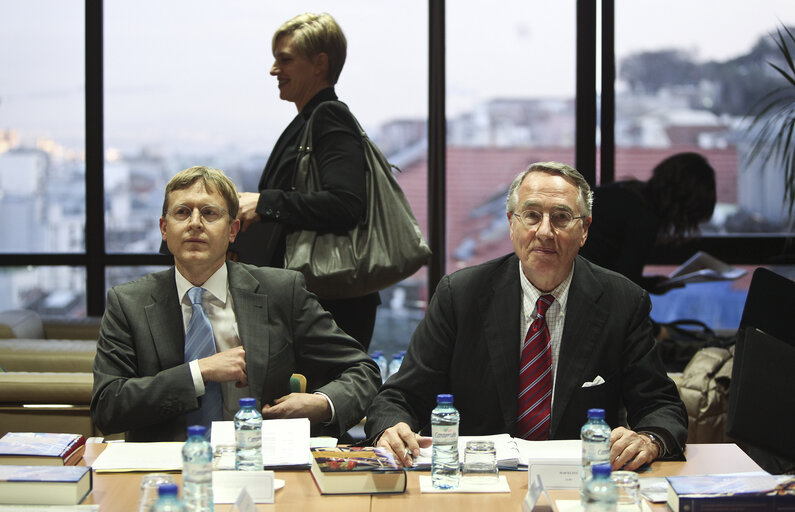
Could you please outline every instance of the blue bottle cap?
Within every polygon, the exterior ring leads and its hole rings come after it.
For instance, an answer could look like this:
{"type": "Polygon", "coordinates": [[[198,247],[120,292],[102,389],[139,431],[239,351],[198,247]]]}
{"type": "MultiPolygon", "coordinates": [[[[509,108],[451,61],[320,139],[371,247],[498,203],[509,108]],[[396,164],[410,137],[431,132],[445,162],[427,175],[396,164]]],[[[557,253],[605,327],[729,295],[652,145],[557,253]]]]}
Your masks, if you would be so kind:
{"type": "Polygon", "coordinates": [[[600,408],[593,408],[588,410],[588,418],[593,418],[604,419],[605,415],[605,410],[600,408]]]}
{"type": "Polygon", "coordinates": [[[174,483],[166,483],[158,485],[158,495],[161,496],[171,495],[176,496],[178,493],[178,486],[174,483]]]}
{"type": "Polygon", "coordinates": [[[188,437],[197,436],[206,437],[207,428],[202,425],[193,425],[188,427],[187,432],[188,437]]]}
{"type": "Polygon", "coordinates": [[[453,395],[451,394],[438,394],[437,397],[437,403],[442,404],[452,404],[453,402],[453,395]]]}
{"type": "Polygon", "coordinates": [[[239,399],[239,406],[242,407],[255,407],[256,405],[256,399],[251,397],[245,397],[239,399]]]}
{"type": "Polygon", "coordinates": [[[611,465],[608,463],[604,463],[600,464],[592,465],[592,473],[594,477],[604,477],[609,478],[611,471],[611,465]]]}

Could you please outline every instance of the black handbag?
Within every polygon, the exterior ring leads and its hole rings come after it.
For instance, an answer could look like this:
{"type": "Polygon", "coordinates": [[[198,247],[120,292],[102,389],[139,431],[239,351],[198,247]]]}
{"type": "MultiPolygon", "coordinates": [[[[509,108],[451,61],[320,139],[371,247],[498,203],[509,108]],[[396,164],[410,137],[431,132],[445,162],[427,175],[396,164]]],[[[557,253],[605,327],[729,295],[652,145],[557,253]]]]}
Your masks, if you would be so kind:
{"type": "Polygon", "coordinates": [[[657,342],[663,362],[667,372],[682,372],[686,366],[697,352],[704,347],[712,347],[727,348],[735,343],[736,336],[722,336],[717,334],[705,323],[695,319],[681,319],[672,322],[658,324],[662,330],[657,342]]]}
{"type": "MultiPolygon", "coordinates": [[[[353,115],[348,111],[361,134],[366,167],[366,215],[362,222],[346,233],[321,233],[311,230],[301,230],[290,233],[286,236],[285,268],[301,271],[306,278],[307,288],[322,298],[332,299],[358,297],[386,288],[410,276],[426,263],[431,253],[403,192],[393,175],[391,166],[376,145],[370,140],[353,115]]],[[[347,108],[342,102],[330,101],[319,104],[307,122],[301,138],[294,182],[295,190],[303,192],[321,191],[320,174],[312,148],[312,126],[314,116],[318,110],[332,103],[347,108]]]]}

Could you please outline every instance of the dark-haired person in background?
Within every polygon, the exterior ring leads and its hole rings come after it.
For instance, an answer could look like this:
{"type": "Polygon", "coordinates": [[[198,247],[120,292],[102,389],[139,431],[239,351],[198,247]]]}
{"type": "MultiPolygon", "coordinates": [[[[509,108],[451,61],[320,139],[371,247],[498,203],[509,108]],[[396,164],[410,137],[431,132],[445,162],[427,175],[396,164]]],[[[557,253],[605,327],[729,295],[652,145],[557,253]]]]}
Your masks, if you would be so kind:
{"type": "Polygon", "coordinates": [[[611,183],[597,187],[594,191],[593,216],[595,222],[590,226],[588,242],[580,249],[580,255],[601,266],[621,273],[652,293],[665,292],[655,286],[665,278],[661,276],[643,277],[643,269],[654,247],[679,241],[686,236],[697,233],[699,224],[711,218],[716,202],[715,171],[701,154],[689,152],[672,155],[661,162],[654,168],[652,176],[648,181],[630,180],[611,183]]]}

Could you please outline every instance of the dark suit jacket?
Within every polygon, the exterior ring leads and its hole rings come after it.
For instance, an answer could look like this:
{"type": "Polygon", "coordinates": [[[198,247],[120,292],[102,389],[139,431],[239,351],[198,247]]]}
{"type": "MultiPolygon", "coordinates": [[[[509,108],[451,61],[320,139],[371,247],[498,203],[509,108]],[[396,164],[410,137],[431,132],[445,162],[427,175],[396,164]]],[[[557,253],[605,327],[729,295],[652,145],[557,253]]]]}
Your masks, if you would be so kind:
{"type": "MultiPolygon", "coordinates": [[[[512,254],[480,265],[460,270],[442,279],[423,319],[415,332],[399,373],[387,380],[368,411],[366,431],[370,437],[403,420],[415,431],[427,429],[437,393],[452,393],[461,416],[460,431],[462,435],[515,434],[520,350],[519,324],[521,293],[518,258],[512,254]]],[[[663,436],[670,450],[680,452],[687,437],[687,413],[674,384],[667,376],[655,347],[649,319],[650,303],[647,293],[622,276],[597,266],[578,256],[570,288],[557,368],[550,429],[550,439],[575,439],[587,417],[587,408],[604,407],[609,425],[615,427],[623,424],[623,407],[630,429],[653,431],[663,436]],[[593,381],[598,375],[606,381],[603,385],[582,388],[583,383],[593,381]]]]}
{"type": "Polygon", "coordinates": [[[624,275],[642,287],[648,286],[643,277],[643,269],[655,245],[661,222],[645,192],[646,183],[635,181],[610,183],[595,188],[592,214],[594,221],[590,226],[586,243],[580,250],[579,254],[594,263],[624,275]]]}
{"type": "MultiPolygon", "coordinates": [[[[331,400],[335,408],[335,423],[330,433],[339,435],[358,422],[377,390],[380,379],[377,367],[356,341],[342,332],[305,287],[303,276],[297,272],[281,269],[259,268],[227,261],[229,286],[233,301],[240,339],[246,352],[246,364],[250,394],[261,403],[271,403],[274,399],[289,393],[289,378],[294,371],[307,376],[307,390],[324,392],[331,400]]],[[[184,362],[184,327],[175,282],[175,269],[171,268],[113,288],[109,291],[106,310],[102,320],[94,367],[94,384],[91,409],[92,420],[106,434],[126,431],[129,441],[181,440],[185,438],[185,413],[199,407],[188,363],[184,362]]]]}
{"type": "Polygon", "coordinates": [[[287,127],[276,142],[261,176],[258,188],[260,197],[256,210],[262,221],[239,234],[231,249],[239,252],[239,261],[260,266],[283,267],[285,238],[289,231],[300,229],[323,231],[346,231],[352,229],[364,216],[366,209],[365,163],[360,134],[351,114],[339,104],[325,104],[313,121],[313,149],[321,177],[322,191],[313,193],[299,192],[293,189],[300,139],[308,120],[321,103],[338,99],[332,88],[326,88],[313,97],[287,127]]]}

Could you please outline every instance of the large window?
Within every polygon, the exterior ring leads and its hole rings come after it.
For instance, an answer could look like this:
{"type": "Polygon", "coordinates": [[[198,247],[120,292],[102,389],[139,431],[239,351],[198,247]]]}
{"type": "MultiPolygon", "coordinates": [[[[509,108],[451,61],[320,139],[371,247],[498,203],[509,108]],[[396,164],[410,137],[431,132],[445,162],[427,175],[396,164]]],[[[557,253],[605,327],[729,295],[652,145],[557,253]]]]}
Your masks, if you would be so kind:
{"type": "Polygon", "coordinates": [[[784,63],[771,37],[781,23],[795,26],[795,11],[791,2],[784,0],[762,0],[752,3],[736,0],[729,2],[716,0],[696,2],[681,0],[651,5],[622,0],[616,3],[616,54],[618,77],[616,84],[616,179],[647,178],[656,164],[666,156],[682,151],[694,151],[704,154],[716,170],[718,205],[711,223],[703,228],[706,234],[731,235],[792,233],[783,203],[783,174],[774,165],[762,170],[761,162],[749,160],[749,131],[745,118],[764,95],[786,83],[767,63],[784,63]]]}
{"type": "MultiPolygon", "coordinates": [[[[0,75],[0,281],[0,308],[66,304],[65,314],[102,314],[106,288],[168,264],[167,258],[155,254],[160,243],[157,227],[165,181],[178,170],[198,163],[221,167],[246,191],[254,189],[274,141],[296,113],[292,104],[281,101],[271,76],[270,34],[284,21],[302,11],[328,11],[336,17],[347,35],[350,51],[336,91],[402,172],[398,177],[427,236],[441,215],[428,213],[446,200],[443,232],[435,229],[434,269],[449,272],[510,251],[503,201],[510,180],[530,162],[552,159],[572,163],[600,139],[582,133],[600,122],[596,109],[580,108],[593,72],[589,51],[598,45],[593,25],[615,38],[615,168],[614,179],[646,178],[654,164],[675,151],[702,151],[719,171],[718,207],[701,243],[712,243],[714,256],[751,268],[791,257],[792,249],[769,244],[793,233],[781,201],[780,172],[749,161],[742,114],[767,89],[773,76],[765,63],[774,51],[763,40],[780,23],[795,25],[790,0],[671,2],[659,5],[618,0],[605,0],[598,5],[615,7],[615,31],[599,19],[589,2],[497,2],[487,8],[476,2],[334,0],[279,3],[250,0],[222,3],[205,0],[154,1],[0,0],[0,75]],[[446,190],[428,192],[429,177],[446,176],[446,190]],[[445,108],[435,101],[444,82],[445,108]],[[429,68],[429,55],[447,58],[429,68]],[[446,165],[435,158],[446,151],[446,165]]],[[[373,347],[390,353],[407,342],[430,294],[423,272],[383,295],[373,347]]],[[[690,254],[655,253],[655,263],[669,270],[690,254]]],[[[743,294],[743,281],[729,285],[743,294]]]]}
{"type": "Polygon", "coordinates": [[[447,186],[447,272],[485,261],[512,251],[505,208],[505,199],[510,184],[517,174],[533,162],[553,160],[572,163],[574,159],[575,103],[575,2],[540,3],[513,0],[497,2],[487,8],[475,2],[449,2],[447,8],[447,107],[448,119],[447,186]]]}
{"type": "MultiPolygon", "coordinates": [[[[85,224],[84,99],[83,57],[84,37],[84,13],[82,1],[59,1],[16,2],[0,0],[0,99],[0,238],[0,253],[81,253],[85,251],[84,228],[85,224]]],[[[26,307],[48,314],[85,315],[85,270],[79,267],[31,267],[27,258],[15,258],[10,267],[0,268],[0,310],[26,307]]]]}

